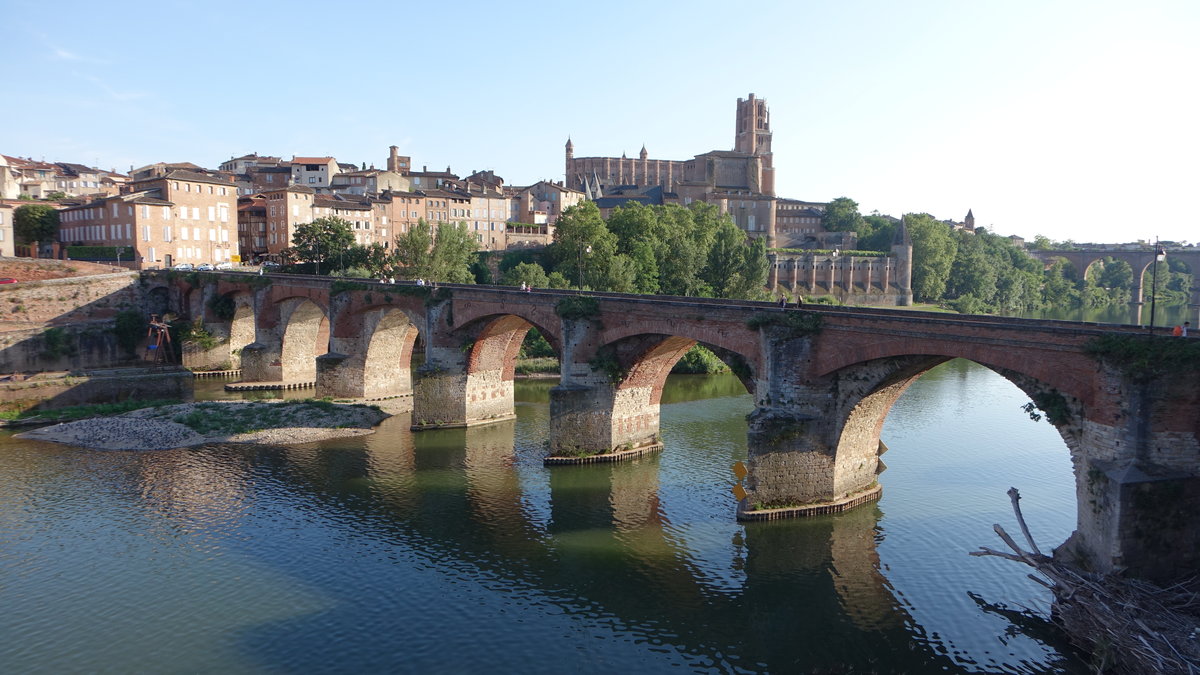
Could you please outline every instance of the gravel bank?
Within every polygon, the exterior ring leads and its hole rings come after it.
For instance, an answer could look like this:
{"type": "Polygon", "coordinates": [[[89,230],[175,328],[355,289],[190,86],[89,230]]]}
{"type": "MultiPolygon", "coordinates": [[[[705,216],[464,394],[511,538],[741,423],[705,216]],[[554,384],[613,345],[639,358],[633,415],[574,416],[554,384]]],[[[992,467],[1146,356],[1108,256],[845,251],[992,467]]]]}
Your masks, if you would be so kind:
{"type": "Polygon", "coordinates": [[[186,447],[215,442],[250,443],[281,445],[299,444],[334,438],[369,434],[388,414],[368,406],[285,401],[281,402],[206,402],[141,409],[113,417],[100,417],[58,424],[21,433],[15,437],[55,442],[101,450],[153,450],[186,447]]]}

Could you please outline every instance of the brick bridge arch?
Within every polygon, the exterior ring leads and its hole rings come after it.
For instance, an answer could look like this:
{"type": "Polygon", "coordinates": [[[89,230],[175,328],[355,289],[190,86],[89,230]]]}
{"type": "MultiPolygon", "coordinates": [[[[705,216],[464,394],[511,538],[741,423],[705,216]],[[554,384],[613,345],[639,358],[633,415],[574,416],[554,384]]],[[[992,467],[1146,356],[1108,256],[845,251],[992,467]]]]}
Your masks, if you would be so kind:
{"type": "Polygon", "coordinates": [[[282,355],[290,323],[311,332],[313,322],[328,314],[333,328],[320,373],[339,374],[352,359],[375,362],[373,339],[389,340],[423,327],[427,362],[413,376],[415,427],[479,425],[512,416],[511,382],[507,367],[527,327],[537,325],[561,354],[562,378],[551,392],[551,450],[609,451],[658,443],[654,390],[666,368],[694,341],[742,355],[756,404],[749,418],[747,496],[738,507],[740,518],[774,517],[803,510],[834,511],[872,497],[879,462],[879,430],[886,411],[913,379],[943,360],[961,356],[996,370],[1063,417],[1055,422],[1071,450],[1076,479],[1077,531],[1061,554],[1084,554],[1100,570],[1128,569],[1147,577],[1164,577],[1200,565],[1200,390],[1189,377],[1136,379],[1086,353],[1089,341],[1100,337],[1144,335],[1132,327],[859,308],[812,307],[801,316],[768,303],[590,293],[597,306],[589,316],[561,319],[554,308],[571,293],[551,291],[525,293],[505,288],[447,285],[437,291],[367,282],[331,295],[332,280],[278,276],[265,285],[217,283],[222,290],[244,288],[255,296],[256,341],[243,349],[243,369],[250,373],[282,355]],[[751,507],[759,504],[787,506],[777,512],[751,507]],[[615,368],[605,368],[605,349],[614,357],[615,368]]]}
{"type": "Polygon", "coordinates": [[[465,426],[513,419],[515,364],[524,339],[531,328],[537,328],[557,354],[561,354],[560,321],[551,302],[540,293],[507,294],[498,304],[494,295],[485,301],[472,298],[467,288],[456,292],[453,302],[435,304],[429,308],[426,320],[429,330],[425,364],[417,371],[413,391],[413,429],[465,426]]]}

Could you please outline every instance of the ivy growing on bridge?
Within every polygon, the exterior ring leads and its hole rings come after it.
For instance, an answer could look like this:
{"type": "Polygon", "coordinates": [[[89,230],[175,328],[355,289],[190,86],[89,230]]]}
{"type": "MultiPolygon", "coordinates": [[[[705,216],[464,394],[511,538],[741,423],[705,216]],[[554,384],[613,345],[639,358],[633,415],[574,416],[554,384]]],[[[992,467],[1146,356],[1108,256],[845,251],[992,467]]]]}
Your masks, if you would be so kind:
{"type": "Polygon", "coordinates": [[[1147,381],[1172,372],[1200,370],[1200,340],[1163,336],[1112,334],[1094,338],[1084,345],[1084,352],[1101,362],[1116,368],[1125,375],[1137,381],[1147,381]]]}
{"type": "Polygon", "coordinates": [[[555,308],[556,314],[560,317],[567,320],[577,320],[597,317],[600,313],[599,304],[596,298],[585,296],[567,296],[558,301],[555,308]]]}
{"type": "Polygon", "coordinates": [[[822,315],[810,312],[786,311],[775,313],[757,313],[746,322],[746,326],[752,330],[759,330],[769,326],[774,326],[783,329],[786,337],[791,338],[798,338],[814,335],[820,332],[822,324],[822,315]]]}
{"type": "Polygon", "coordinates": [[[1031,396],[1031,401],[1021,407],[1030,417],[1034,421],[1040,421],[1043,416],[1053,425],[1058,426],[1068,423],[1072,416],[1067,402],[1064,396],[1056,390],[1044,392],[1039,392],[1031,396]]]}
{"type": "Polygon", "coordinates": [[[208,304],[209,311],[217,318],[226,321],[233,319],[236,311],[236,305],[232,297],[228,295],[220,295],[212,298],[208,304]]]}

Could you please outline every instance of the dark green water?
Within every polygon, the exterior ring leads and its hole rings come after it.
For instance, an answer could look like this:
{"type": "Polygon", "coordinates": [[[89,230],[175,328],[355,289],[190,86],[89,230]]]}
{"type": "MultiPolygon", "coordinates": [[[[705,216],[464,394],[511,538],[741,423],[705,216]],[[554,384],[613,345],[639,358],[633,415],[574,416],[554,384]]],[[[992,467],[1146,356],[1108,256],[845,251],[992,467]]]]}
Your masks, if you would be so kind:
{"type": "Polygon", "coordinates": [[[888,451],[883,501],[840,516],[747,525],[735,523],[730,465],[746,456],[745,420],[752,403],[734,377],[676,376],[663,393],[663,454],[624,465],[544,468],[540,462],[548,426],[548,381],[518,383],[517,421],[476,430],[409,433],[407,416],[389,419],[374,436],[291,447],[218,446],[161,452],[99,452],[0,438],[0,673],[178,673],[773,672],[782,673],[1085,672],[1063,647],[983,606],[988,602],[1045,609],[1049,597],[1014,562],[966,556],[980,545],[998,546],[991,523],[1013,524],[1005,489],[1020,487],[1028,521],[1044,550],[1063,541],[1074,526],[1074,489],[1067,449],[1047,422],[1032,423],[1019,407],[1026,399],[1008,382],[975,365],[955,360],[922,377],[896,404],[883,431],[888,451]]]}

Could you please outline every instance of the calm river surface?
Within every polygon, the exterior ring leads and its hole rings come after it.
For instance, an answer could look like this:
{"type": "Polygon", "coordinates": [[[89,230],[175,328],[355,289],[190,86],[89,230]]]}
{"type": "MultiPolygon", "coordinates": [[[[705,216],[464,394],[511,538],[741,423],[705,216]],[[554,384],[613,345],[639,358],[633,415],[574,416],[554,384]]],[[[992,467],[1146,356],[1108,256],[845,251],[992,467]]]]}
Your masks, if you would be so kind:
{"type": "Polygon", "coordinates": [[[1074,488],[1067,448],[1048,422],[1033,423],[1019,408],[1028,399],[1004,379],[966,361],[951,361],[918,380],[893,408],[882,435],[889,448],[882,501],[839,516],[746,525],[735,522],[731,464],[746,457],[746,421],[752,402],[734,377],[675,376],[663,394],[664,453],[632,464],[545,468],[540,464],[548,428],[548,381],[518,382],[517,421],[480,429],[411,434],[407,415],[390,418],[373,436],[290,447],[217,446],[160,452],[99,452],[0,438],[0,673],[178,673],[774,672],[779,673],[1084,672],[1077,656],[984,606],[990,603],[1045,609],[1049,598],[1018,563],[966,555],[980,546],[1002,546],[990,529],[994,522],[1015,530],[1006,489],[1018,486],[1033,534],[1044,549],[1064,541],[1074,526],[1074,488]]]}

